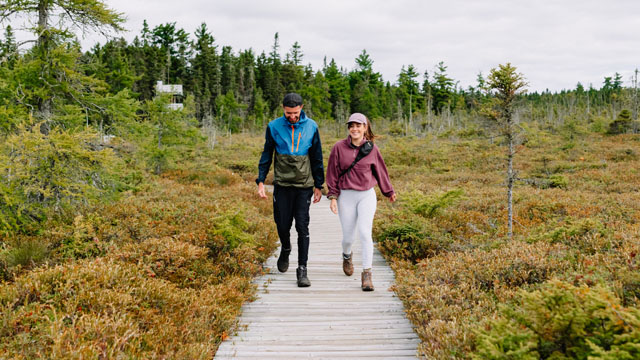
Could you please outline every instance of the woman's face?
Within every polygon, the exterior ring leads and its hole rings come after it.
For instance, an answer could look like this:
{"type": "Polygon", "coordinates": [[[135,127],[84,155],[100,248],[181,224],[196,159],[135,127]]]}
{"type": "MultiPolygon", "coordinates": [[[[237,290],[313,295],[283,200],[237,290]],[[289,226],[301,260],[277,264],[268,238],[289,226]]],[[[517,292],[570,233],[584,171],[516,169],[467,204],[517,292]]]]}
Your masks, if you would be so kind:
{"type": "Polygon", "coordinates": [[[349,133],[350,134],[352,139],[357,141],[363,139],[367,129],[367,125],[365,124],[358,123],[354,122],[350,122],[348,125],[348,129],[349,133]]]}

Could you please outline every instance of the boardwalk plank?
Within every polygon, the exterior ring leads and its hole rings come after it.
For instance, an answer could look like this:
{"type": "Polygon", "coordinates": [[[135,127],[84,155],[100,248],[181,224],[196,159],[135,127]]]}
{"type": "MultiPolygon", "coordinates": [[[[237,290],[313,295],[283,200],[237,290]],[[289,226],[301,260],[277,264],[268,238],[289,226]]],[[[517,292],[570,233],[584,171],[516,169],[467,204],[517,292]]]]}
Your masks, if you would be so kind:
{"type": "Polygon", "coordinates": [[[258,297],[255,302],[244,304],[239,328],[236,333],[221,344],[214,359],[369,359],[410,359],[416,357],[419,340],[405,314],[400,301],[390,289],[394,282],[394,275],[382,256],[375,249],[373,265],[374,292],[363,292],[360,288],[360,274],[361,268],[360,245],[357,240],[353,250],[355,273],[350,277],[343,275],[341,267],[341,231],[338,217],[329,211],[329,201],[323,199],[320,203],[311,205],[310,246],[308,272],[312,285],[308,288],[297,288],[295,281],[295,269],[297,265],[296,230],[292,229],[293,250],[290,259],[290,269],[285,273],[279,273],[276,268],[277,251],[267,262],[268,273],[255,281],[258,286],[258,297]]]}

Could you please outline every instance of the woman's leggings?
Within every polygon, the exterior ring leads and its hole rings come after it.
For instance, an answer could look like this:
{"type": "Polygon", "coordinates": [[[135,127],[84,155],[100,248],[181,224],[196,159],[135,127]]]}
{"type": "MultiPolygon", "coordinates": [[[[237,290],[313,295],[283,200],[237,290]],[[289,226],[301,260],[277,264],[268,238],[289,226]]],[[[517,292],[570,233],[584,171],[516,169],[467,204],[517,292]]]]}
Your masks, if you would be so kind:
{"type": "Polygon", "coordinates": [[[350,190],[341,190],[337,200],[338,204],[338,214],[341,222],[343,237],[342,243],[343,253],[347,255],[351,253],[351,249],[356,236],[356,230],[362,244],[362,263],[363,269],[370,269],[372,266],[373,248],[372,231],[373,221],[377,203],[375,190],[373,188],[364,191],[350,190]]]}

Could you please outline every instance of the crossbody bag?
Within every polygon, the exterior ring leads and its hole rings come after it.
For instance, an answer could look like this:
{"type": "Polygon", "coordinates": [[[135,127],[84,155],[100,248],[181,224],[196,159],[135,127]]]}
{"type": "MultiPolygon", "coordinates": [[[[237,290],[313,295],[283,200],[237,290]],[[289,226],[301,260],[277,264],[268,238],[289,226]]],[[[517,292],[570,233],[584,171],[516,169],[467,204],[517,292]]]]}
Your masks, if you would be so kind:
{"type": "Polygon", "coordinates": [[[358,153],[356,157],[349,167],[341,172],[338,177],[339,178],[345,175],[354,167],[356,163],[366,156],[372,151],[373,147],[373,142],[371,141],[366,141],[363,145],[359,147],[358,153]]]}

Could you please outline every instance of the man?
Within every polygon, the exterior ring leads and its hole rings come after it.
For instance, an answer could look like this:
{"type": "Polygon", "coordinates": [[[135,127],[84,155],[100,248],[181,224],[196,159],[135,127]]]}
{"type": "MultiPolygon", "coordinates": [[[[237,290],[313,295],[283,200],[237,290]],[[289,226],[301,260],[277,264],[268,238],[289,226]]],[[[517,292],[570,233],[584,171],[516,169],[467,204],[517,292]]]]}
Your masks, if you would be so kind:
{"type": "Polygon", "coordinates": [[[277,263],[278,270],[285,273],[288,269],[291,249],[290,231],[294,217],[298,236],[298,251],[297,286],[306,287],[311,285],[307,275],[307,265],[309,245],[309,209],[312,196],[314,204],[319,202],[322,196],[321,190],[324,182],[324,174],[321,143],[317,124],[304,114],[302,97],[295,93],[288,93],[283,100],[284,116],[271,121],[267,126],[264,147],[259,164],[259,174],[257,179],[258,193],[261,198],[267,198],[264,186],[264,182],[275,154],[274,165],[274,183],[273,200],[274,218],[281,243],[281,250],[277,263]]]}

